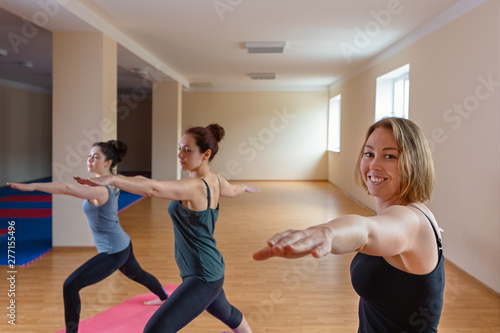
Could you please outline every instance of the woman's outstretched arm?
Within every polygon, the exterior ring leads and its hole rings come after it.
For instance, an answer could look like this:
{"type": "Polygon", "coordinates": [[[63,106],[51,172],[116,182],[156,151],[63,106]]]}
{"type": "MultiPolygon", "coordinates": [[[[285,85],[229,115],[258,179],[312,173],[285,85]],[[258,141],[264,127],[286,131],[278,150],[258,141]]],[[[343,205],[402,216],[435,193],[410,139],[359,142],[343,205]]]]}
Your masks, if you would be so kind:
{"type": "Polygon", "coordinates": [[[357,251],[370,255],[383,256],[393,256],[414,250],[418,244],[422,234],[421,229],[428,227],[425,220],[413,210],[407,207],[399,206],[393,206],[376,216],[366,217],[358,215],[348,215],[337,218],[327,223],[313,226],[304,230],[289,230],[276,234],[267,241],[267,246],[253,254],[254,260],[264,260],[274,256],[289,258],[298,258],[310,254],[317,258],[322,257],[330,253],[341,254],[357,251]]]}
{"type": "Polygon", "coordinates": [[[193,198],[194,194],[193,194],[200,185],[195,179],[185,179],[173,181],[158,181],[143,177],[130,177],[119,175],[108,175],[105,176],[87,179],[78,177],[73,177],[77,182],[81,184],[93,186],[112,185],[125,191],[145,196],[171,200],[189,200],[193,198]]]}
{"type": "Polygon", "coordinates": [[[220,178],[221,190],[221,196],[226,197],[235,197],[245,192],[253,193],[258,192],[261,190],[251,185],[246,184],[242,183],[232,184],[227,181],[224,177],[218,175],[219,180],[220,178]]]}
{"type": "Polygon", "coordinates": [[[23,191],[39,191],[53,194],[68,195],[84,199],[92,200],[96,200],[101,203],[104,203],[108,197],[108,193],[106,189],[80,185],[65,183],[67,182],[41,182],[37,183],[7,183],[10,187],[23,191]]]}

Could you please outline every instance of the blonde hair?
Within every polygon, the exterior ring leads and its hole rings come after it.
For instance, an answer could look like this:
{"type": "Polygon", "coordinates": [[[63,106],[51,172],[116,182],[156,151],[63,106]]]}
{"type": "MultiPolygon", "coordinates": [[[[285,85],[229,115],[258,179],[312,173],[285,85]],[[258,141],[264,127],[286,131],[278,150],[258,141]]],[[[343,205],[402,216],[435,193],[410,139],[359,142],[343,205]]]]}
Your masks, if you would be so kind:
{"type": "Polygon", "coordinates": [[[368,129],[365,140],[357,160],[355,171],[355,182],[367,191],[369,191],[364,181],[360,168],[360,164],[363,157],[366,143],[373,131],[378,128],[388,129],[392,131],[400,153],[398,164],[400,187],[400,197],[405,203],[409,203],[413,202],[418,203],[430,200],[434,184],[434,166],[431,152],[427,140],[418,126],[413,122],[407,119],[394,117],[382,118],[368,129]]]}

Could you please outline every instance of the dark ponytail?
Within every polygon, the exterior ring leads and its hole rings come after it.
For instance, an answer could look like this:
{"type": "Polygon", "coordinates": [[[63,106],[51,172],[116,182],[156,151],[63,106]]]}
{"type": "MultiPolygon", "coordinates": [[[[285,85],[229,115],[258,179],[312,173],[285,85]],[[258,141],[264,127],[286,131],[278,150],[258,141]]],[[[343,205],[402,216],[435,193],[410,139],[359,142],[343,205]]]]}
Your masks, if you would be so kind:
{"type": "Polygon", "coordinates": [[[110,170],[113,170],[116,166],[118,164],[122,162],[127,154],[127,146],[124,142],[117,140],[110,140],[106,142],[97,142],[93,144],[93,147],[96,146],[100,147],[101,151],[105,157],[105,161],[112,160],[111,167],[110,165],[110,170]]]}
{"type": "Polygon", "coordinates": [[[210,161],[214,158],[218,151],[218,143],[223,139],[225,135],[225,131],[223,127],[218,124],[211,124],[206,127],[192,127],[186,130],[184,134],[189,134],[193,136],[196,140],[196,144],[199,148],[201,153],[205,153],[209,148],[212,152],[209,160],[210,161]]]}

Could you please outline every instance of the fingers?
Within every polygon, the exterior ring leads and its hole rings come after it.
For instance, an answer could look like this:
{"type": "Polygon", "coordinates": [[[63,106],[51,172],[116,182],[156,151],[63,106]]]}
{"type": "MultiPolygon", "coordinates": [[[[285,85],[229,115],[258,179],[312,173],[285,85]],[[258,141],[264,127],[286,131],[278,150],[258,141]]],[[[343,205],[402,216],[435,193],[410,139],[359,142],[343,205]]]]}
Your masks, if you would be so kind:
{"type": "Polygon", "coordinates": [[[268,246],[272,247],[274,246],[282,240],[289,235],[295,231],[293,230],[289,230],[276,234],[270,238],[267,242],[268,246]]]}
{"type": "Polygon", "coordinates": [[[276,255],[272,248],[271,247],[267,247],[258,251],[253,254],[253,259],[256,260],[265,260],[270,258],[276,255]]]}
{"type": "Polygon", "coordinates": [[[315,228],[311,228],[304,230],[289,230],[276,234],[267,241],[268,247],[256,252],[253,256],[255,260],[264,260],[274,256],[278,256],[286,258],[299,258],[311,254],[313,257],[318,258],[325,256],[331,252],[331,241],[322,231],[322,229],[315,228]]]}
{"type": "Polygon", "coordinates": [[[254,193],[260,192],[260,189],[251,185],[246,185],[248,186],[247,191],[247,192],[254,193]]]}
{"type": "Polygon", "coordinates": [[[295,231],[297,230],[287,230],[287,231],[277,234],[271,238],[268,242],[268,244],[273,246],[275,249],[279,250],[287,248],[287,249],[296,251],[298,249],[304,249],[312,246],[312,240],[309,232],[305,230],[295,231]]]}
{"type": "Polygon", "coordinates": [[[101,185],[94,182],[94,181],[88,178],[85,179],[77,176],[72,177],[80,184],[84,185],[95,186],[99,186],[101,185]]]}
{"type": "Polygon", "coordinates": [[[331,249],[330,247],[323,243],[322,243],[314,249],[311,253],[313,257],[318,258],[324,257],[330,253],[331,249]]]}
{"type": "Polygon", "coordinates": [[[80,184],[84,185],[88,185],[88,179],[84,179],[80,177],[76,176],[72,177],[80,184]]]}
{"type": "Polygon", "coordinates": [[[7,185],[14,189],[16,189],[22,191],[33,191],[34,189],[35,188],[31,188],[29,184],[15,183],[7,183],[7,185]]]}
{"type": "Polygon", "coordinates": [[[276,256],[287,258],[299,258],[311,254],[315,257],[319,258],[329,253],[328,246],[324,246],[322,240],[306,230],[297,231],[295,230],[289,230],[276,234],[267,241],[268,247],[262,249],[254,254],[253,257],[256,260],[264,260],[276,256]]]}
{"type": "Polygon", "coordinates": [[[294,232],[293,230],[288,230],[277,234],[272,237],[267,241],[268,247],[263,248],[253,254],[253,260],[265,260],[275,256],[287,257],[290,254],[284,249],[283,244],[277,245],[281,240],[294,232]]]}

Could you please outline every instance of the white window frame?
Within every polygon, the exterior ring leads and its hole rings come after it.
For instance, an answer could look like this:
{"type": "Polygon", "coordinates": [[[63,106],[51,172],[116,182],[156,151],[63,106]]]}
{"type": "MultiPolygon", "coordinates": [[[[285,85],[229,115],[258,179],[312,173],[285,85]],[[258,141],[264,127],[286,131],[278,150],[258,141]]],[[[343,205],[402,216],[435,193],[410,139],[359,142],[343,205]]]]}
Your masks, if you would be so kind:
{"type": "Polygon", "coordinates": [[[409,88],[410,84],[409,79],[410,64],[407,64],[377,78],[376,89],[376,97],[375,122],[385,117],[399,117],[408,119],[409,115],[409,88]],[[402,90],[397,86],[400,82],[403,82],[402,90]]]}

